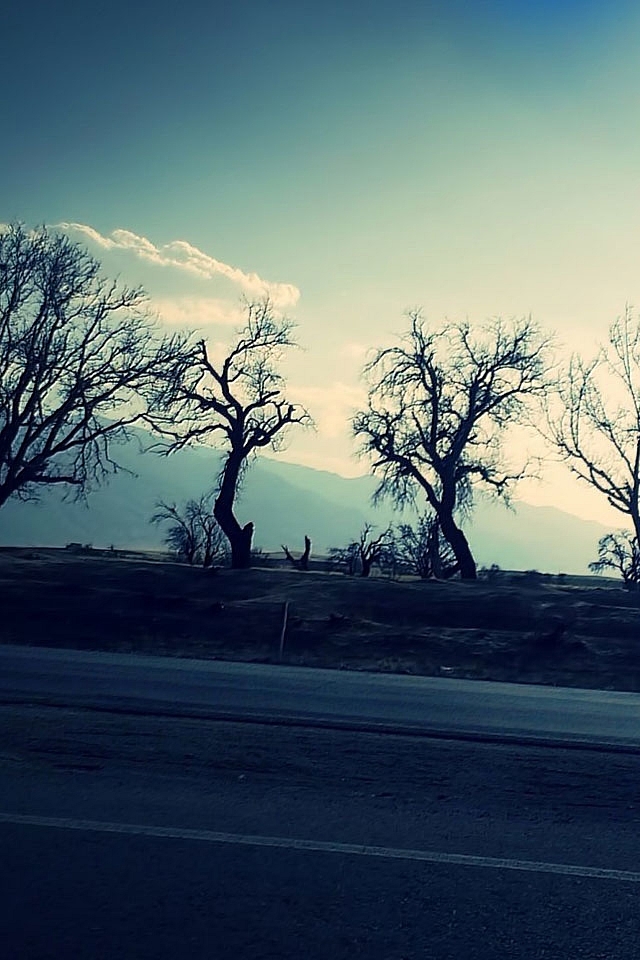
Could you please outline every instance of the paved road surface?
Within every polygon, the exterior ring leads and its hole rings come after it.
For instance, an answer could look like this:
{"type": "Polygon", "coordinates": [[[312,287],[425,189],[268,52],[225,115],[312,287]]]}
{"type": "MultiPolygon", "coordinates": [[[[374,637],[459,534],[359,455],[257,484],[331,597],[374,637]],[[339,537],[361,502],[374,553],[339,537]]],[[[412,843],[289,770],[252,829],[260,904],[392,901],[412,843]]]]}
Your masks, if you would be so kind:
{"type": "Polygon", "coordinates": [[[595,744],[640,747],[640,694],[630,693],[545,687],[437,678],[426,678],[261,665],[82,652],[0,645],[0,701],[40,700],[48,703],[235,719],[249,718],[332,724],[341,726],[429,732],[433,734],[595,744]]]}
{"type": "Polygon", "coordinates": [[[7,705],[0,707],[0,940],[6,960],[112,960],[266,960],[350,960],[355,957],[389,960],[637,960],[640,935],[640,755],[446,740],[334,730],[120,714],[73,709],[7,705]]]}
{"type": "Polygon", "coordinates": [[[112,960],[228,960],[352,960],[460,960],[637,960],[640,940],[640,697],[629,695],[270,667],[4,647],[0,649],[0,939],[7,960],[112,960]]]}

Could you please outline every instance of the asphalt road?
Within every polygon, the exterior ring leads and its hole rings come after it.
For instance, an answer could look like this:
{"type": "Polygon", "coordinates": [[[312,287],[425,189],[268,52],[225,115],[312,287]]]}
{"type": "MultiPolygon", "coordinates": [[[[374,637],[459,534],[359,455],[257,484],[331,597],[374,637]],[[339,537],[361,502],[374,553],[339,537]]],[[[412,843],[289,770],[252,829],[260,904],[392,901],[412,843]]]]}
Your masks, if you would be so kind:
{"type": "Polygon", "coordinates": [[[0,943],[7,960],[134,958],[138,960],[289,958],[403,960],[586,958],[590,960],[636,960],[640,941],[640,761],[637,696],[279,668],[0,647],[0,943]]]}
{"type": "Polygon", "coordinates": [[[299,958],[339,960],[360,956],[382,960],[476,960],[562,958],[636,960],[640,938],[640,757],[632,754],[450,741],[407,736],[50,708],[0,706],[0,943],[6,960],[133,958],[137,960],[299,958]]]}
{"type": "Polygon", "coordinates": [[[340,726],[353,729],[372,729],[536,742],[586,743],[635,748],[640,747],[640,695],[634,693],[558,688],[439,678],[414,677],[236,663],[94,653],[3,645],[0,649],[0,701],[34,702],[226,719],[252,719],[340,726]]]}

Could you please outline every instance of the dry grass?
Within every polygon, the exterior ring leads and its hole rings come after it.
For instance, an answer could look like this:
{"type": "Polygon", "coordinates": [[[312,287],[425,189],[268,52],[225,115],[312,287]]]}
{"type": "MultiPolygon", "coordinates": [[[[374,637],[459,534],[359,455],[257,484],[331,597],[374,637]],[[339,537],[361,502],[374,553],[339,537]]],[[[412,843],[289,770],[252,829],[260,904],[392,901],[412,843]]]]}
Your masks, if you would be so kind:
{"type": "Polygon", "coordinates": [[[257,569],[247,572],[222,571],[215,574],[170,563],[87,555],[78,557],[61,550],[7,550],[0,552],[0,634],[2,642],[264,662],[277,662],[283,607],[288,600],[289,613],[283,662],[295,664],[640,691],[640,608],[638,598],[615,585],[585,578],[574,583],[512,581],[472,583],[364,580],[320,572],[301,573],[287,569],[257,569]]]}

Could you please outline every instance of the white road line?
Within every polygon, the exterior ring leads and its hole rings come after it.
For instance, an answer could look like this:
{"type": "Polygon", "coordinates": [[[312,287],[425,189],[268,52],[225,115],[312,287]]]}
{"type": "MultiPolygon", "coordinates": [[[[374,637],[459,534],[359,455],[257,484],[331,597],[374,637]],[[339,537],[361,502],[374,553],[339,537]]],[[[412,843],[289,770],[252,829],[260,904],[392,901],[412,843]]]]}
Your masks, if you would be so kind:
{"type": "Polygon", "coordinates": [[[404,860],[487,868],[556,874],[566,876],[636,883],[640,883],[640,872],[545,862],[455,854],[441,852],[289,838],[238,834],[205,830],[120,823],[14,814],[0,812],[0,823],[113,834],[135,835],[165,839],[189,840],[198,842],[279,848],[303,851],[374,857],[383,859],[404,860]]]}

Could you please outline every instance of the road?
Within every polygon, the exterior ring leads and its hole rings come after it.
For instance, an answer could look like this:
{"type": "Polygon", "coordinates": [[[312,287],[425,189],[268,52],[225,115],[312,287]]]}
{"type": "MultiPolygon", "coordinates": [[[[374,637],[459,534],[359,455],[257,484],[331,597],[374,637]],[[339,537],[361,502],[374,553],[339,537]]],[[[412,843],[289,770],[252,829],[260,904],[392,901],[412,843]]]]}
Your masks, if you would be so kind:
{"type": "MultiPolygon", "coordinates": [[[[30,690],[13,691],[17,701],[0,704],[0,940],[4,957],[45,960],[72,955],[75,960],[118,957],[138,960],[285,958],[390,960],[635,960],[640,939],[640,755],[633,748],[627,727],[617,750],[414,736],[416,705],[410,706],[411,735],[366,731],[363,716],[375,721],[379,710],[362,694],[351,725],[317,725],[317,703],[305,703],[310,726],[212,719],[193,674],[201,667],[182,663],[174,690],[192,690],[182,707],[185,714],[145,715],[142,705],[168,703],[161,666],[145,702],[145,682],[134,672],[118,685],[98,660],[93,681],[84,666],[72,683],[73,706],[63,706],[62,679],[53,668],[49,673],[52,690],[47,694],[41,660],[31,674],[42,677],[30,690]],[[100,696],[99,711],[79,704],[80,697],[100,696]],[[106,707],[111,691],[118,707],[106,707]],[[40,703],[46,694],[59,706],[40,703]]],[[[317,677],[326,698],[338,697],[328,678],[317,677]]],[[[3,672],[1,699],[10,699],[11,675],[3,672]]],[[[267,678],[275,672],[240,671],[240,675],[267,678]]],[[[205,670],[199,687],[209,690],[212,673],[205,670]]],[[[261,693],[249,705],[267,709],[261,693]]],[[[233,689],[231,675],[220,686],[233,689]]],[[[539,727],[524,725],[532,736],[539,727]]]]}
{"type": "Polygon", "coordinates": [[[39,702],[149,713],[341,726],[350,729],[386,730],[526,742],[603,745],[613,747],[640,747],[640,694],[621,692],[555,688],[538,686],[261,665],[82,652],[0,645],[0,700],[39,702]]]}

